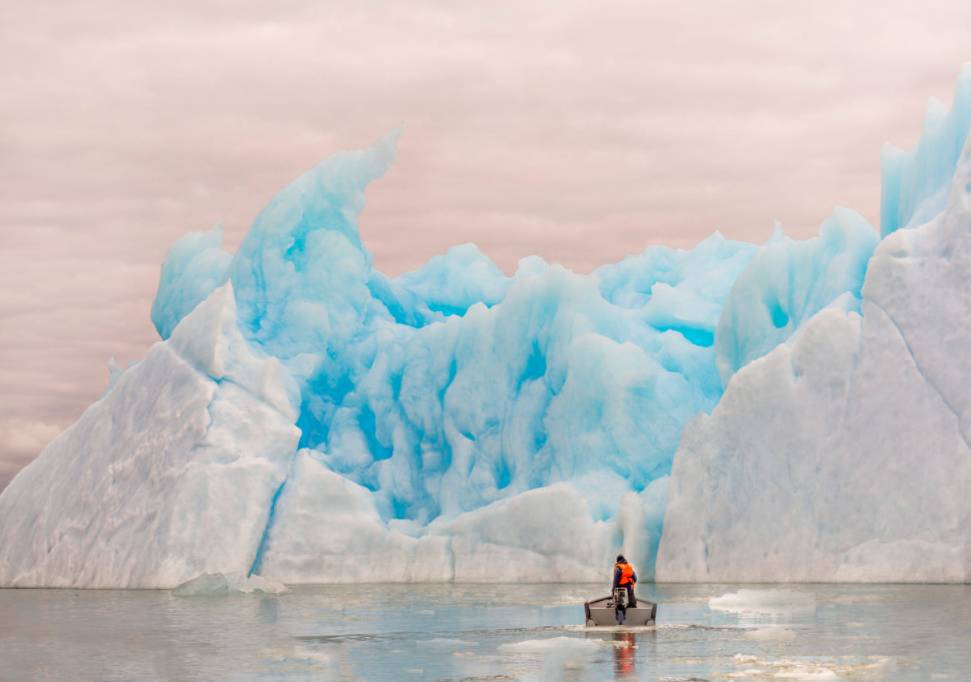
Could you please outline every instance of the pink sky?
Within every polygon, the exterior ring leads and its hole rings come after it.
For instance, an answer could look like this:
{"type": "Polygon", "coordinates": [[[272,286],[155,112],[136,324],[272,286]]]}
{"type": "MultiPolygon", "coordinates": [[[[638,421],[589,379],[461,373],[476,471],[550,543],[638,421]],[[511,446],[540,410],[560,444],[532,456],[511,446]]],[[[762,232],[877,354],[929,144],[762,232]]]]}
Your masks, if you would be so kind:
{"type": "Polygon", "coordinates": [[[791,235],[811,236],[834,205],[848,205],[878,223],[880,145],[886,140],[908,147],[916,142],[928,96],[948,101],[960,65],[971,58],[971,3],[771,2],[681,3],[624,2],[408,3],[285,1],[250,10],[238,2],[150,3],[112,1],[50,4],[15,0],[0,5],[0,416],[0,487],[105,389],[108,357],[136,361],[156,339],[148,315],[164,252],[182,233],[224,223],[229,246],[235,247],[255,213],[281,186],[335,150],[365,146],[387,131],[403,126],[396,165],[369,193],[361,230],[379,268],[394,275],[457,243],[473,241],[509,272],[520,257],[534,253],[583,271],[657,243],[687,248],[717,229],[734,238],[763,241],[777,218],[791,235]]]}

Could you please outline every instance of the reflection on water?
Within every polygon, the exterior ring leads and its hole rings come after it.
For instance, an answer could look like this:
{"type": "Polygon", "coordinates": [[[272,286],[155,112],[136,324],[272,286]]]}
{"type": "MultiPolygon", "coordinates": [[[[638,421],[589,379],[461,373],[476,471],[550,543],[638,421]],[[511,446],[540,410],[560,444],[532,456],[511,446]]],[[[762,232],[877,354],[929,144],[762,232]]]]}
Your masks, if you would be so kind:
{"type": "Polygon", "coordinates": [[[150,679],[205,680],[595,680],[612,679],[725,680],[746,679],[883,680],[966,679],[971,660],[966,634],[971,631],[971,586],[828,586],[738,587],[719,585],[643,586],[643,597],[660,603],[657,628],[584,628],[582,601],[604,592],[601,585],[392,585],[297,587],[285,595],[234,595],[215,597],[176,597],[171,592],[145,591],[0,590],[0,680],[117,680],[150,679]]]}
{"type": "Polygon", "coordinates": [[[620,678],[633,676],[636,671],[636,659],[637,637],[635,633],[631,632],[615,632],[614,637],[614,669],[615,677],[620,678]]]}

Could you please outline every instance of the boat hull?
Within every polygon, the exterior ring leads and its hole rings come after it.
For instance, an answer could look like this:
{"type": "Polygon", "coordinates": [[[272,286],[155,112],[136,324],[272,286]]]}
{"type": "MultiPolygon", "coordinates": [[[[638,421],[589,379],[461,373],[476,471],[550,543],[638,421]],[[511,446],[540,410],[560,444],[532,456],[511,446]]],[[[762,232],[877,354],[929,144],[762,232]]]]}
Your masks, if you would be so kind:
{"type": "Polygon", "coordinates": [[[621,625],[630,627],[654,625],[656,620],[657,604],[644,600],[638,600],[636,608],[627,607],[619,613],[612,596],[586,602],[584,606],[586,626],[614,626],[621,625]]]}

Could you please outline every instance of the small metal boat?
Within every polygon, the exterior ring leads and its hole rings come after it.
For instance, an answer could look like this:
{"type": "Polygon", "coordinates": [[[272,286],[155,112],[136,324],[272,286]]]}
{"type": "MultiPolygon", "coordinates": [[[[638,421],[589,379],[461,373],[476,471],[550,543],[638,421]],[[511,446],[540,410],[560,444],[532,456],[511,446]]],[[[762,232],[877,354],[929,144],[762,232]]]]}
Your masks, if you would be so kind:
{"type": "Polygon", "coordinates": [[[614,626],[618,625],[633,626],[643,626],[655,624],[657,604],[641,599],[636,599],[636,606],[628,606],[626,589],[618,588],[609,596],[584,603],[586,626],[614,626]]]}

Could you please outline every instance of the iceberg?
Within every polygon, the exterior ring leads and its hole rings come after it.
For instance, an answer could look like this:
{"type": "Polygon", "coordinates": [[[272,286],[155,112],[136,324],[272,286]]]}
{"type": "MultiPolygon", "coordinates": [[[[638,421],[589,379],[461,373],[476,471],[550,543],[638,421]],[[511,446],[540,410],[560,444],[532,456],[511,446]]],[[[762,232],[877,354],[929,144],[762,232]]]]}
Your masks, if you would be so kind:
{"type": "MultiPolygon", "coordinates": [[[[656,568],[658,580],[738,582],[794,581],[965,582],[971,580],[971,394],[971,357],[963,350],[971,334],[971,147],[968,140],[971,72],[965,68],[953,112],[945,121],[962,121],[959,136],[952,128],[943,137],[935,126],[921,143],[915,163],[928,164],[927,157],[942,158],[952,170],[942,210],[923,224],[893,231],[879,243],[868,265],[858,310],[830,306],[810,318],[788,340],[736,372],[714,412],[697,417],[685,430],[669,482],[669,501],[656,568]],[[954,135],[965,141],[958,157],[951,163],[954,135]]],[[[883,188],[905,194],[884,201],[915,205],[914,183],[883,188]]]]}
{"type": "Polygon", "coordinates": [[[218,596],[233,594],[250,594],[254,593],[273,594],[282,594],[287,592],[288,588],[282,584],[271,581],[256,575],[247,575],[243,573],[233,573],[226,575],[219,573],[206,573],[177,586],[173,591],[173,595],[181,597],[218,596]]]}
{"type": "MultiPolygon", "coordinates": [[[[954,140],[967,135],[966,103],[958,103],[916,155],[885,163],[885,191],[899,194],[897,206],[935,206],[943,176],[951,171],[943,212],[923,227],[912,225],[917,207],[880,236],[858,213],[838,208],[812,240],[792,240],[779,232],[762,246],[729,240],[716,233],[689,251],[656,246],[585,275],[529,256],[508,276],[472,244],[456,246],[415,271],[392,277],[376,270],[357,230],[367,185],[381,177],[394,159],[395,134],[369,148],[334,155],[289,184],[260,212],[235,254],[223,249],[221,230],[188,234],[173,245],[163,265],[151,316],[161,340],[125,371],[113,364],[107,392],[0,493],[0,586],[183,588],[182,592],[246,589],[258,583],[432,581],[595,581],[609,576],[612,556],[621,550],[646,578],[675,579],[965,579],[967,464],[971,393],[964,390],[962,358],[950,349],[965,338],[967,314],[967,163],[950,156],[954,140]],[[933,159],[933,182],[919,180],[933,159]]],[[[966,70],[958,90],[960,102],[971,96],[966,70]]]]}

